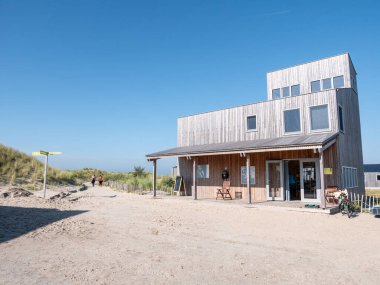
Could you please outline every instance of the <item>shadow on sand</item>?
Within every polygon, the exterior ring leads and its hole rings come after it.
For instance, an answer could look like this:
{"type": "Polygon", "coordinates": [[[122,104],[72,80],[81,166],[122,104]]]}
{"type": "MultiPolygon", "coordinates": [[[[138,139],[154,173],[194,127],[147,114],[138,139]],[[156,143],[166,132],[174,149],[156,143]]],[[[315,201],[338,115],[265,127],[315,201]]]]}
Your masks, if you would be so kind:
{"type": "Polygon", "coordinates": [[[22,207],[0,206],[0,243],[2,243],[18,237],[35,230],[39,228],[63,219],[73,216],[81,214],[88,211],[61,211],[56,209],[46,208],[26,208],[22,207]]]}

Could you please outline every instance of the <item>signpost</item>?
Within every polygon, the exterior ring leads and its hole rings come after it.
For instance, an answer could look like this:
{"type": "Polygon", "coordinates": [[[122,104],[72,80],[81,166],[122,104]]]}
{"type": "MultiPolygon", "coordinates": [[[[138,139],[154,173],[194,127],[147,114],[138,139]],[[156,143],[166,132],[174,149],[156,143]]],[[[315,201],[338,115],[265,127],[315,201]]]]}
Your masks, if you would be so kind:
{"type": "Polygon", "coordinates": [[[43,191],[44,189],[44,199],[46,196],[46,188],[47,174],[48,160],[48,156],[51,155],[58,155],[63,153],[61,152],[50,152],[39,150],[41,151],[36,152],[32,152],[32,155],[35,156],[45,156],[44,176],[43,191]]]}

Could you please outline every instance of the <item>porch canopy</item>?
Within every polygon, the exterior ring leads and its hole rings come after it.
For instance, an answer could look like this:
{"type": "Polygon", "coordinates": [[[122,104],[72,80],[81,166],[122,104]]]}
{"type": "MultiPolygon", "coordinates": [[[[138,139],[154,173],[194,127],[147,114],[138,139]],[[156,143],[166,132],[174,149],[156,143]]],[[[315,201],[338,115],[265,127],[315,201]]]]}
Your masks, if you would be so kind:
{"type": "MultiPolygon", "coordinates": [[[[198,145],[181,147],[177,147],[158,152],[147,154],[146,156],[148,160],[153,162],[153,195],[156,196],[156,174],[157,160],[166,157],[186,157],[190,158],[200,156],[230,154],[241,154],[245,155],[250,153],[261,152],[283,151],[290,150],[315,149],[320,153],[320,164],[323,169],[323,151],[335,143],[338,133],[323,133],[325,134],[294,135],[276,138],[223,143],[198,145]]],[[[249,203],[251,203],[251,194],[249,177],[250,161],[250,156],[246,155],[247,183],[247,191],[249,194],[249,203]]],[[[196,159],[193,159],[193,185],[194,189],[193,193],[194,199],[197,199],[196,159]]],[[[322,189],[324,189],[324,184],[323,179],[321,181],[322,189]]],[[[324,204],[324,195],[322,201],[324,204]]]]}
{"type": "Polygon", "coordinates": [[[295,135],[277,138],[231,142],[227,143],[207,144],[181,147],[177,147],[145,155],[149,161],[161,158],[174,156],[178,157],[197,156],[210,155],[225,154],[262,152],[307,149],[321,149],[335,139],[338,133],[330,133],[326,134],[295,135]]]}

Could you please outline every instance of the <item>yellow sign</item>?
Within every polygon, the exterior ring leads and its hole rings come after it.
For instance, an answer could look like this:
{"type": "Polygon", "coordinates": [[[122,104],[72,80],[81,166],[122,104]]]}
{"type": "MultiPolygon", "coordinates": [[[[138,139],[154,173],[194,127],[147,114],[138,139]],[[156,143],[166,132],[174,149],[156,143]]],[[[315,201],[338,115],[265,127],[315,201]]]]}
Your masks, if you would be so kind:
{"type": "Polygon", "coordinates": [[[33,157],[34,156],[46,155],[49,153],[44,151],[43,151],[40,151],[36,152],[32,152],[33,157]]]}
{"type": "Polygon", "coordinates": [[[324,168],[324,174],[327,175],[332,175],[333,173],[333,169],[331,168],[324,168]]]}
{"type": "Polygon", "coordinates": [[[43,150],[36,152],[32,152],[32,155],[35,156],[50,155],[54,155],[63,154],[63,152],[50,152],[42,151],[43,150]]]}

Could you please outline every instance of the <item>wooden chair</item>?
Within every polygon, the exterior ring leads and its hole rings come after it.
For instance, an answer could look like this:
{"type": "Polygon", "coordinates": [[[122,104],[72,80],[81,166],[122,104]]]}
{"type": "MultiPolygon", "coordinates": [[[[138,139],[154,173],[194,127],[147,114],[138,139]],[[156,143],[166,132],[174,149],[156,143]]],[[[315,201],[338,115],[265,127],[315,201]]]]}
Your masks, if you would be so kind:
{"type": "Polygon", "coordinates": [[[223,181],[223,183],[222,188],[217,188],[217,193],[216,200],[218,199],[219,195],[224,199],[231,199],[232,201],[232,197],[230,191],[230,181],[223,181]]]}

